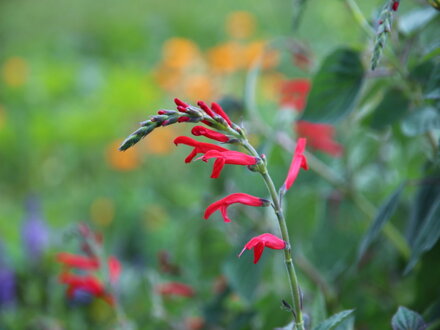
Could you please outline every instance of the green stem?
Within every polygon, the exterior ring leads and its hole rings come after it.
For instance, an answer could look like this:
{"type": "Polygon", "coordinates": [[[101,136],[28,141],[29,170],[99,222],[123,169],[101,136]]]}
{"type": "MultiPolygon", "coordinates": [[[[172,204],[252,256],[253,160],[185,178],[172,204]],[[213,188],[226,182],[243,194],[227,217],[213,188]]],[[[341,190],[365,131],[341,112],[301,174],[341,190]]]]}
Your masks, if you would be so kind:
{"type": "MultiPolygon", "coordinates": [[[[287,227],[278,193],[270,176],[264,161],[260,166],[260,172],[271,196],[273,208],[277,217],[279,226],[283,240],[286,242],[286,246],[284,250],[284,259],[289,279],[292,299],[294,303],[295,321],[295,329],[300,330],[304,330],[304,322],[301,309],[301,293],[293,261],[291,250],[291,246],[287,227]]],[[[256,150],[250,145],[245,136],[241,140],[242,145],[254,156],[260,158],[260,156],[256,150]]]]}

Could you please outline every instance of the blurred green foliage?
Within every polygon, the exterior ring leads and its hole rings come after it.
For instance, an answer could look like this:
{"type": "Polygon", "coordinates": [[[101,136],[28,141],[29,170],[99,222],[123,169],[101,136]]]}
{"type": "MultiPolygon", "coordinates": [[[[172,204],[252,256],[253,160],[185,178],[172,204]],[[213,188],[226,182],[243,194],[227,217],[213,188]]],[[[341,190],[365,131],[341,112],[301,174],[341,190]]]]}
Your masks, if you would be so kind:
{"type": "MultiPolygon", "coordinates": [[[[347,1],[307,2],[298,32],[291,32],[293,9],[290,1],[264,2],[244,1],[83,1],[0,1],[0,271],[11,270],[15,279],[15,296],[11,303],[0,307],[0,329],[107,329],[116,325],[113,310],[98,298],[87,303],[69,301],[57,279],[60,269],[54,258],[59,251],[80,252],[79,241],[71,234],[76,224],[84,221],[103,234],[105,251],[120,258],[123,268],[118,290],[127,317],[140,329],[196,328],[202,319],[206,328],[268,329],[289,324],[292,314],[281,310],[281,301],[289,297],[284,267],[276,251],[266,251],[258,265],[253,265],[251,252],[236,258],[244,243],[257,233],[272,229],[272,212],[237,206],[230,210],[233,222],[226,226],[218,215],[206,222],[201,217],[206,206],[229,193],[240,191],[265,197],[265,187],[255,174],[238,167],[226,167],[219,180],[209,179],[211,166],[200,162],[185,165],[182,160],[190,151],[186,146],[175,148],[172,141],[177,135],[190,135],[188,124],[158,129],[133,149],[123,154],[116,151],[121,141],[144,120],[161,108],[173,108],[172,97],[186,98],[183,83],[177,85],[174,95],[164,89],[157,76],[165,53],[163,45],[175,37],[192,41],[204,56],[214,47],[231,41],[226,22],[231,13],[244,10],[255,18],[256,26],[250,41],[268,40],[280,54],[277,67],[257,72],[255,98],[259,114],[272,129],[266,136],[252,127],[253,113],[239,108],[249,103],[245,91],[250,84],[247,68],[213,80],[213,98],[226,95],[239,102],[232,116],[253,134],[259,150],[266,153],[276,185],[283,183],[292,153],[273,138],[279,131],[293,137],[291,113],[286,121],[277,97],[270,97],[269,83],[281,73],[284,79],[311,78],[314,109],[306,109],[305,118],[323,104],[319,91],[327,90],[314,75],[332,52],[343,47],[358,57],[367,69],[372,40],[357,23],[347,8],[347,1]],[[41,259],[34,260],[25,247],[26,236],[22,232],[35,211],[24,206],[31,196],[42,205],[38,215],[49,228],[49,243],[41,259]],[[184,282],[196,290],[194,298],[163,297],[154,290],[157,284],[170,281],[184,282]],[[290,37],[308,53],[308,69],[293,63],[289,47],[283,44],[290,37]],[[160,252],[166,251],[178,272],[163,271],[160,252]]],[[[304,297],[304,310],[315,327],[328,316],[344,310],[356,309],[345,328],[352,328],[354,318],[357,329],[389,329],[392,316],[400,305],[416,310],[432,323],[439,319],[438,255],[439,145],[439,15],[413,1],[403,1],[390,41],[385,53],[380,73],[367,72],[365,82],[343,101],[356,104],[352,109],[331,108],[343,118],[336,125],[336,139],[345,148],[342,157],[311,149],[312,155],[330,170],[336,182],[326,179],[319,170],[301,173],[284,203],[304,297]],[[379,209],[401,183],[406,183],[391,220],[409,247],[414,269],[404,276],[410,255],[402,255],[385,234],[375,238],[358,264],[358,247],[379,209]],[[394,55],[401,60],[396,66],[394,55]]],[[[357,1],[372,27],[384,1],[357,1]]],[[[353,86],[341,76],[336,79],[332,87],[353,86]]],[[[202,69],[191,69],[189,76],[198,75],[202,69]]],[[[206,66],[206,62],[196,62],[195,68],[206,66]]]]}

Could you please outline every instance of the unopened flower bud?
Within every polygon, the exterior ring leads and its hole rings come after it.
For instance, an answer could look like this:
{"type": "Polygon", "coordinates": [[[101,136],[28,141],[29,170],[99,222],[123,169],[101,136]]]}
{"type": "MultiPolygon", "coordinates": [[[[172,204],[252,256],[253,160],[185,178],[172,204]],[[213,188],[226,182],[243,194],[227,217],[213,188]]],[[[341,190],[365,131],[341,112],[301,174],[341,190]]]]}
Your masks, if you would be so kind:
{"type": "Polygon", "coordinates": [[[173,115],[177,113],[175,110],[159,110],[158,113],[158,115],[173,115]]]}
{"type": "Polygon", "coordinates": [[[173,117],[169,117],[167,120],[163,121],[161,125],[163,126],[167,126],[175,123],[178,122],[179,117],[175,116],[171,116],[173,117]]]}

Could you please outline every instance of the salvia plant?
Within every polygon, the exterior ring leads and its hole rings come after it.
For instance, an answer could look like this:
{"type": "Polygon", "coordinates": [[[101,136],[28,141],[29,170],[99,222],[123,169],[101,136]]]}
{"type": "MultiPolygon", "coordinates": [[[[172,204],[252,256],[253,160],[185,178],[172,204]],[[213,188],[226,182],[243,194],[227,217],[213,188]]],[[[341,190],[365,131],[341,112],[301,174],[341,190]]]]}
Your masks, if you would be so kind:
{"type": "Polygon", "coordinates": [[[204,218],[208,219],[214,212],[220,211],[225,223],[231,222],[227,212],[228,207],[233,204],[240,204],[257,207],[272,207],[278,221],[279,233],[264,233],[251,239],[244,247],[239,256],[247,250],[254,250],[254,263],[258,262],[265,248],[283,251],[284,260],[287,272],[291,294],[292,305],[283,299],[283,305],[294,315],[294,327],[300,330],[305,329],[302,311],[302,304],[301,291],[294,266],[291,243],[282,206],[283,198],[295,181],[301,169],[308,170],[307,158],[304,154],[306,146],[306,138],[298,139],[293,155],[291,164],[284,182],[278,190],[270,175],[266,157],[255,149],[249,141],[244,127],[233,122],[219,104],[214,102],[209,106],[201,100],[195,107],[175,98],[176,110],[159,110],[157,114],[141,123],[141,127],[129,136],[122,144],[119,149],[124,151],[133,146],[157,128],[178,123],[201,123],[206,126],[194,126],[191,131],[192,135],[205,137],[218,142],[217,144],[201,142],[186,136],[179,136],[173,141],[177,145],[183,144],[193,148],[191,152],[185,159],[186,164],[192,162],[197,155],[202,155],[195,159],[207,162],[211,159],[214,160],[211,178],[218,178],[224,166],[228,164],[245,166],[248,170],[258,173],[266,185],[270,199],[261,198],[244,193],[233,193],[209,205],[204,214],[204,218]],[[242,148],[245,152],[233,150],[223,147],[228,145],[232,147],[242,148]]]}

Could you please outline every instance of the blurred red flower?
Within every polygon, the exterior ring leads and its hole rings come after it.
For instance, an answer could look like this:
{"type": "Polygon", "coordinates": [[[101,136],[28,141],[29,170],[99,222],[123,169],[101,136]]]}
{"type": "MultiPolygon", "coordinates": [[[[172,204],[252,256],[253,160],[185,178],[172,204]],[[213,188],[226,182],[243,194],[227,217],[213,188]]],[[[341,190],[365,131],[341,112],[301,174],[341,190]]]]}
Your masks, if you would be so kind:
{"type": "Polygon", "coordinates": [[[281,87],[281,94],[280,105],[284,106],[293,107],[294,111],[301,112],[305,108],[307,97],[311,87],[309,80],[305,79],[295,79],[293,80],[289,80],[284,82],[281,87]]]}
{"type": "Polygon", "coordinates": [[[307,138],[309,144],[313,149],[320,150],[329,154],[333,156],[338,157],[342,155],[343,151],[343,146],[333,140],[335,130],[333,126],[328,124],[312,123],[305,121],[296,121],[296,131],[298,136],[307,138]]]}
{"type": "MultiPolygon", "coordinates": [[[[298,137],[305,137],[309,142],[310,147],[317,150],[320,150],[336,157],[341,156],[343,152],[343,147],[335,141],[333,139],[335,131],[334,127],[329,124],[313,123],[300,120],[296,122],[295,127],[298,137]]],[[[280,106],[292,107],[297,112],[301,112],[305,109],[308,94],[311,88],[310,82],[306,79],[295,79],[284,82],[281,88],[280,106]]]]}
{"type": "MultiPolygon", "coordinates": [[[[100,267],[99,261],[97,258],[78,255],[62,252],[57,255],[57,261],[64,265],[69,269],[62,272],[59,277],[60,282],[68,285],[67,292],[67,297],[72,298],[77,290],[85,291],[99,298],[101,298],[111,305],[114,303],[114,299],[112,295],[108,293],[104,285],[100,279],[91,272],[99,269],[100,267]],[[88,271],[91,271],[85,275],[78,275],[70,272],[70,268],[75,268],[88,271]]],[[[121,263],[114,257],[110,257],[108,260],[108,270],[111,283],[115,283],[119,278],[121,270],[121,263]]]]}
{"type": "Polygon", "coordinates": [[[195,294],[195,292],[191,286],[178,282],[167,282],[169,283],[164,283],[157,285],[155,289],[157,293],[158,293],[165,296],[174,296],[189,297],[193,297],[195,294]]]}
{"type": "Polygon", "coordinates": [[[240,257],[246,249],[249,250],[254,248],[254,264],[256,264],[260,259],[265,247],[273,249],[284,249],[286,246],[286,242],[281,239],[270,233],[266,233],[253,238],[248,242],[238,256],[240,257]]]}
{"type": "Polygon", "coordinates": [[[243,193],[234,193],[209,205],[206,210],[204,215],[204,219],[208,219],[212,214],[218,210],[220,210],[225,222],[229,222],[232,220],[228,216],[227,209],[230,205],[235,203],[239,203],[250,206],[266,206],[270,204],[270,201],[250,195],[243,193]]]}

